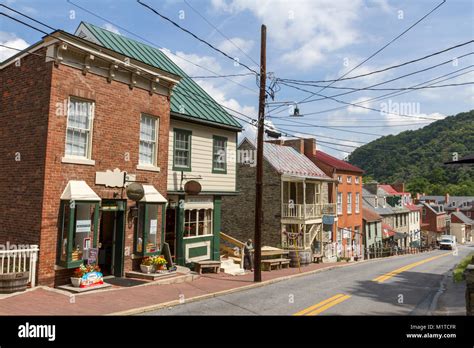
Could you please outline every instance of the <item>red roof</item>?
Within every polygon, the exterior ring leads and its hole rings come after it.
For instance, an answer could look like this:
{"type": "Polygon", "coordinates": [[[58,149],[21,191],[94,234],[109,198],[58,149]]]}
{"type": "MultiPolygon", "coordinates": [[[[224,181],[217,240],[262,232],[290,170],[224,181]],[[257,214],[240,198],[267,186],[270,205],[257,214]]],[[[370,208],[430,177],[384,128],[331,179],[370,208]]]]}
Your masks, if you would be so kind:
{"type": "Polygon", "coordinates": [[[364,170],[361,169],[355,166],[350,164],[347,162],[336,158],[328,154],[318,150],[316,153],[315,158],[320,161],[336,169],[354,172],[360,173],[364,173],[364,170]]]}
{"type": "Polygon", "coordinates": [[[382,224],[382,226],[383,236],[386,237],[394,236],[395,234],[395,232],[391,226],[387,224],[382,224]]]}
{"type": "Polygon", "coordinates": [[[366,221],[370,222],[382,220],[382,217],[373,210],[372,210],[365,207],[362,208],[363,212],[363,219],[366,221]]]}
{"type": "Polygon", "coordinates": [[[389,194],[392,195],[400,195],[403,194],[399,192],[394,189],[391,185],[385,184],[379,184],[380,189],[381,188],[389,194]]]}
{"type": "Polygon", "coordinates": [[[409,210],[414,211],[418,211],[422,209],[422,208],[414,204],[410,203],[408,204],[406,204],[405,207],[407,207],[409,210]]]}

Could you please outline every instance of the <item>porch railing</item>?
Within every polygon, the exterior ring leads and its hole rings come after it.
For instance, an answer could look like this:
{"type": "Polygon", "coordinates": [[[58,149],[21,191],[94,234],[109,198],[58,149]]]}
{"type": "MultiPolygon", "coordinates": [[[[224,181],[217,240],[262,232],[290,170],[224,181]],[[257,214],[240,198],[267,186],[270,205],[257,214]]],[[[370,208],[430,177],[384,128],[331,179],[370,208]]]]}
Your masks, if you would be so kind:
{"type": "Polygon", "coordinates": [[[37,245],[30,245],[29,248],[24,249],[20,249],[0,250],[0,274],[10,274],[20,272],[29,272],[29,280],[31,287],[35,287],[36,271],[36,264],[37,262],[39,249],[37,245]]]}
{"type": "Polygon", "coordinates": [[[310,219],[311,218],[319,218],[326,214],[329,215],[335,215],[336,211],[336,203],[325,203],[323,204],[282,204],[282,217],[285,218],[310,219]]]}

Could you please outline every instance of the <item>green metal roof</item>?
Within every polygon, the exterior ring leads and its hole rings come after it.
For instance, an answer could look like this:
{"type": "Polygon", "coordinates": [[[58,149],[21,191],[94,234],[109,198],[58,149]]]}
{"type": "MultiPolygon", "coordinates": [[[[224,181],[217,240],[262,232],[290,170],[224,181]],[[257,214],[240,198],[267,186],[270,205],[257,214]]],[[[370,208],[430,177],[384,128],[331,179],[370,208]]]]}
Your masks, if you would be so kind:
{"type": "Polygon", "coordinates": [[[193,80],[159,49],[150,46],[137,41],[104,29],[88,23],[82,22],[82,23],[102,46],[149,65],[182,77],[181,81],[175,86],[173,94],[171,98],[171,112],[186,117],[191,120],[202,121],[212,124],[241,128],[241,125],[228,113],[193,80]]]}

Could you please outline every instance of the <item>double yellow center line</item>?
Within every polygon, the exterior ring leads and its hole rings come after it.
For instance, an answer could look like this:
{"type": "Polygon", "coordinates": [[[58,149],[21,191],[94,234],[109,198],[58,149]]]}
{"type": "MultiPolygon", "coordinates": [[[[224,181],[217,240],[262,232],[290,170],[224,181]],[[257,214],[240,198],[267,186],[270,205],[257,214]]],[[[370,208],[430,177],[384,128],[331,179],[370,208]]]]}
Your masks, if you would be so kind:
{"type": "Polygon", "coordinates": [[[452,254],[449,252],[444,254],[425,259],[412,263],[400,268],[382,275],[372,280],[372,281],[376,282],[381,283],[403,272],[411,269],[415,267],[433,260],[452,254]]]}
{"type": "Polygon", "coordinates": [[[304,309],[294,314],[296,316],[301,316],[305,315],[312,316],[317,315],[338,304],[350,298],[351,296],[350,295],[346,295],[341,293],[320,302],[314,305],[304,309]]]}

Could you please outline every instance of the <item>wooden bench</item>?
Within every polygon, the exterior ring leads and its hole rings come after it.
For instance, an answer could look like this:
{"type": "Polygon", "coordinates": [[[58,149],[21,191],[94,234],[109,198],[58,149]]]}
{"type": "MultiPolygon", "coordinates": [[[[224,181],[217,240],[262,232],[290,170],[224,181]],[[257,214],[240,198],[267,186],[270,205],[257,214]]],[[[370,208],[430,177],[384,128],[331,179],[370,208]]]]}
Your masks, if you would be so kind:
{"type": "Polygon", "coordinates": [[[271,271],[273,267],[278,270],[278,269],[285,268],[289,268],[290,261],[289,259],[279,258],[274,258],[276,259],[272,259],[262,260],[262,269],[264,270],[271,271]]]}
{"type": "Polygon", "coordinates": [[[199,273],[197,274],[202,274],[202,270],[206,268],[210,269],[215,273],[219,273],[220,265],[221,267],[221,262],[219,261],[206,260],[204,261],[198,261],[194,262],[195,272],[199,273]]]}
{"type": "Polygon", "coordinates": [[[262,265],[262,269],[265,271],[271,271],[273,266],[274,267],[277,269],[281,268],[280,267],[280,263],[279,259],[269,259],[267,260],[263,260],[261,261],[262,265]]]}
{"type": "Polygon", "coordinates": [[[319,253],[316,253],[312,255],[312,261],[315,263],[321,263],[323,258],[323,255],[319,253]]]}

